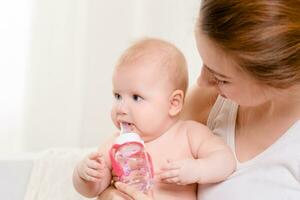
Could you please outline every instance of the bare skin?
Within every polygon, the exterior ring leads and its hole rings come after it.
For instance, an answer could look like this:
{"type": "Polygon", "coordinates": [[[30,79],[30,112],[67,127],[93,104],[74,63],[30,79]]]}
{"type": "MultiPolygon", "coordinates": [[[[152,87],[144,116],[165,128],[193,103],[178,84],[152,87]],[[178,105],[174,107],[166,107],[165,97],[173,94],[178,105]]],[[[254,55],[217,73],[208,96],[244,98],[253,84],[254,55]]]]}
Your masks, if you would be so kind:
{"type": "MultiPolygon", "coordinates": [[[[258,82],[239,68],[235,62],[219,49],[206,37],[197,32],[196,36],[198,49],[203,62],[202,72],[196,85],[190,89],[188,96],[185,103],[183,119],[191,119],[206,124],[208,115],[216,99],[217,95],[221,95],[238,103],[239,107],[236,121],[235,136],[235,152],[237,159],[241,162],[245,162],[250,160],[264,151],[280,138],[285,132],[290,127],[300,118],[300,85],[295,85],[287,89],[278,89],[269,87],[258,82]]],[[[133,191],[127,187],[123,187],[121,191],[139,197],[134,200],[149,200],[145,197],[138,196],[138,191],[133,191]]]]}
{"type": "MultiPolygon", "coordinates": [[[[126,124],[130,127],[130,131],[137,133],[144,140],[147,152],[151,155],[154,168],[156,173],[154,177],[153,196],[157,200],[161,199],[186,200],[196,200],[197,196],[197,184],[214,183],[222,181],[232,174],[236,167],[236,163],[232,152],[222,139],[213,134],[207,127],[200,123],[189,120],[181,120],[180,116],[184,100],[184,91],[177,88],[174,82],[167,77],[174,71],[170,71],[168,76],[164,76],[161,72],[164,67],[161,63],[151,61],[160,59],[160,53],[155,51],[150,54],[154,57],[150,59],[141,59],[128,63],[120,64],[113,74],[113,94],[115,98],[112,109],[111,116],[117,128],[122,124],[126,124]]],[[[97,152],[89,155],[79,163],[74,171],[73,182],[77,191],[83,195],[89,197],[95,197],[102,193],[109,185],[112,177],[110,160],[105,152],[109,152],[109,147],[113,145],[112,139],[109,143],[100,146],[104,146],[97,152]]],[[[104,196],[104,199],[109,198],[104,196]]]]}

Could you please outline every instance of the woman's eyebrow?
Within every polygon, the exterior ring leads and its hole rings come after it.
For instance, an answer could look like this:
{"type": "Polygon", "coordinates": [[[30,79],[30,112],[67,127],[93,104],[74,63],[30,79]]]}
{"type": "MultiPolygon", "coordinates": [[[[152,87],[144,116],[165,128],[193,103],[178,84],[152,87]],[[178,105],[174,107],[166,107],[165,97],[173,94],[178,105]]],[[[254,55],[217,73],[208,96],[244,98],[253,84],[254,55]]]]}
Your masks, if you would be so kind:
{"type": "Polygon", "coordinates": [[[223,78],[224,78],[228,79],[231,78],[225,75],[215,71],[208,67],[209,66],[204,65],[205,68],[212,73],[219,76],[223,78]]]}

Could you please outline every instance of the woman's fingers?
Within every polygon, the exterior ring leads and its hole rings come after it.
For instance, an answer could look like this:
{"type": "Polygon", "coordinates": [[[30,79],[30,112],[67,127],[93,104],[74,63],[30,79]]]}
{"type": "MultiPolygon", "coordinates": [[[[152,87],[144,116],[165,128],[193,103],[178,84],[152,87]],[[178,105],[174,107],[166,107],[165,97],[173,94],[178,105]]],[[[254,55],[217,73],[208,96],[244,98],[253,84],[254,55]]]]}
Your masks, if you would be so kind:
{"type": "Polygon", "coordinates": [[[148,196],[142,192],[135,189],[135,188],[128,185],[120,182],[116,182],[115,185],[116,188],[120,191],[124,193],[130,197],[135,200],[155,200],[149,196],[148,196]]]}
{"type": "Polygon", "coordinates": [[[113,169],[112,172],[112,178],[114,182],[120,181],[120,179],[115,173],[113,169]]]}

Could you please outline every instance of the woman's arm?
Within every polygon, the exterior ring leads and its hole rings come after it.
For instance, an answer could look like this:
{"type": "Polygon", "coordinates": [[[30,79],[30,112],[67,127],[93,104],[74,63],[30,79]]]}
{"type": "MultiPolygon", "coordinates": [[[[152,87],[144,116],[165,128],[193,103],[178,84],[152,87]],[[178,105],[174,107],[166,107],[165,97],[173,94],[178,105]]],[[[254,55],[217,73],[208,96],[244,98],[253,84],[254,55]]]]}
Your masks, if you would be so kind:
{"type": "Polygon", "coordinates": [[[132,187],[129,185],[119,182],[118,181],[115,185],[119,191],[120,191],[127,194],[131,199],[138,200],[154,200],[154,199],[151,194],[145,194],[142,192],[137,190],[133,187],[132,187]]]}
{"type": "Polygon", "coordinates": [[[104,191],[98,196],[97,200],[128,200],[128,196],[127,196],[112,186],[111,186],[104,191]]]}
{"type": "Polygon", "coordinates": [[[142,192],[137,190],[133,187],[124,183],[118,182],[116,183],[115,184],[116,188],[115,188],[112,186],[108,188],[99,196],[97,200],[126,200],[130,199],[137,200],[154,200],[151,196],[153,195],[147,195],[142,192]]]}

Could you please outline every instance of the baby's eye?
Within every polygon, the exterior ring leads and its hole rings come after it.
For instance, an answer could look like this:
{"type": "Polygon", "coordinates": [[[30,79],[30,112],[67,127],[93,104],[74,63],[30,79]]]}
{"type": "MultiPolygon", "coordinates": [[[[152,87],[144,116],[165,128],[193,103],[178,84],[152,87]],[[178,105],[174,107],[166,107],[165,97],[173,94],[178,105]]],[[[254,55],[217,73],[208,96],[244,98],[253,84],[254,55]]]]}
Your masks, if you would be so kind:
{"type": "Polygon", "coordinates": [[[117,93],[114,93],[114,97],[116,100],[120,100],[121,99],[121,95],[117,93]]]}
{"type": "Polygon", "coordinates": [[[144,99],[140,96],[135,94],[132,96],[133,100],[138,102],[144,99]]]}

